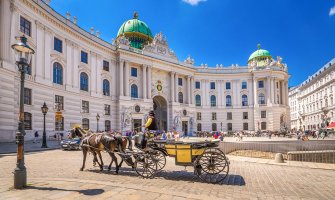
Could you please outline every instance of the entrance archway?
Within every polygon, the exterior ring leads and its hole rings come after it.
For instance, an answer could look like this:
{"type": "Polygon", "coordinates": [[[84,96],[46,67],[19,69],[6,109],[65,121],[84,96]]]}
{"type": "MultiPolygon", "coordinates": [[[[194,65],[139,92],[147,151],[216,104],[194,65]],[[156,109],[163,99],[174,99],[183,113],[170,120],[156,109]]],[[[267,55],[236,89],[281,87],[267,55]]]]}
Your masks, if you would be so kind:
{"type": "Polygon", "coordinates": [[[165,97],[159,96],[155,96],[153,99],[153,107],[155,115],[155,117],[157,121],[157,126],[159,130],[163,130],[167,131],[167,101],[163,98],[165,97]]]}

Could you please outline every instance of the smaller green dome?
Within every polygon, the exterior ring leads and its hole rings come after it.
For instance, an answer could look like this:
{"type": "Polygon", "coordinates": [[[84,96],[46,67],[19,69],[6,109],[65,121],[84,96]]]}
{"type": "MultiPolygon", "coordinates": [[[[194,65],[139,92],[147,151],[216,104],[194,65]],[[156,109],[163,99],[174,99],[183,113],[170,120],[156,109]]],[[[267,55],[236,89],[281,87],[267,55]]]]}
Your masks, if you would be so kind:
{"type": "Polygon", "coordinates": [[[152,33],[150,29],[145,22],[138,20],[138,15],[136,11],[134,14],[134,18],[129,20],[128,20],[121,25],[117,34],[117,38],[122,36],[123,35],[129,39],[131,43],[131,46],[142,49],[145,44],[152,41],[153,37],[152,33]]]}
{"type": "Polygon", "coordinates": [[[252,60],[256,58],[272,58],[272,57],[269,51],[265,50],[260,48],[260,44],[258,44],[258,49],[250,55],[249,60],[248,58],[248,63],[252,60]]]}

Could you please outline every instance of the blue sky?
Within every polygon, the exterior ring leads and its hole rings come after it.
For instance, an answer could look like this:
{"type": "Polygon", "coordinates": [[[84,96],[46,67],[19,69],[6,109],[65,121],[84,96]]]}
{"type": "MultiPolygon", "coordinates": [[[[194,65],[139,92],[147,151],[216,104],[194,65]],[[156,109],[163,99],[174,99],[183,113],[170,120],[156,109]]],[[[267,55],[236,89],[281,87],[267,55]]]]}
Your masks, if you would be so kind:
{"type": "Polygon", "coordinates": [[[257,49],[257,44],[261,42],[261,47],[270,51],[273,57],[279,56],[283,57],[283,62],[287,63],[291,76],[289,85],[293,86],[300,83],[329,61],[335,57],[335,0],[201,0],[97,0],[93,1],[83,0],[52,0],[50,5],[61,14],[65,16],[66,11],[70,12],[72,17],[77,16],[79,26],[88,31],[92,26],[101,33],[101,38],[110,42],[112,38],[115,38],[120,25],[126,20],[133,18],[133,11],[139,12],[139,19],[147,23],[154,35],[161,31],[167,38],[170,48],[174,50],[179,59],[183,60],[190,54],[195,60],[196,64],[207,63],[210,67],[220,63],[227,67],[233,64],[245,65],[250,54],[257,49]]]}

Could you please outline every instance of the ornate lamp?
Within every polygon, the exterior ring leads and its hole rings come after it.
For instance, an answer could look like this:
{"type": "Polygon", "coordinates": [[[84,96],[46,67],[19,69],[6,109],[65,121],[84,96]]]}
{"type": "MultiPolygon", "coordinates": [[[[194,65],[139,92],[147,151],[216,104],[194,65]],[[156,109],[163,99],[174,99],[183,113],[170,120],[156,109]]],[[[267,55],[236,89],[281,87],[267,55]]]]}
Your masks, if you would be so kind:
{"type": "Polygon", "coordinates": [[[46,139],[46,128],[45,117],[48,111],[48,108],[45,102],[44,101],[43,107],[42,105],[41,110],[44,116],[43,131],[43,140],[41,148],[47,148],[46,139]]]}
{"type": "Polygon", "coordinates": [[[99,130],[99,124],[100,116],[97,112],[96,118],[97,122],[97,133],[99,130]]]}
{"type": "Polygon", "coordinates": [[[16,133],[16,141],[18,145],[17,150],[17,160],[16,167],[14,170],[14,189],[21,189],[25,187],[27,182],[27,177],[26,168],[24,162],[24,138],[25,134],[24,125],[24,86],[25,72],[25,68],[30,65],[31,57],[35,52],[27,43],[27,39],[24,35],[20,37],[15,38],[19,41],[11,46],[15,53],[16,59],[16,63],[18,67],[20,74],[20,100],[19,115],[18,130],[16,133]]]}

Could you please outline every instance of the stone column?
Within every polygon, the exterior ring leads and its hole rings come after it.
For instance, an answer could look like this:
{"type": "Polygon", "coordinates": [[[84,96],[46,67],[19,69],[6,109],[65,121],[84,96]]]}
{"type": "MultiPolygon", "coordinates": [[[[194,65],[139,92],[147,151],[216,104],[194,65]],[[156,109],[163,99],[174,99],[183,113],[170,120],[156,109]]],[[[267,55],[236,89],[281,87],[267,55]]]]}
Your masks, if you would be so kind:
{"type": "Polygon", "coordinates": [[[279,85],[280,91],[279,95],[280,93],[280,104],[283,104],[284,103],[283,94],[283,82],[282,81],[278,82],[281,83],[279,85]]]}
{"type": "Polygon", "coordinates": [[[285,87],[284,93],[285,99],[285,105],[288,105],[288,83],[286,80],[284,85],[285,87]]]}
{"type": "Polygon", "coordinates": [[[174,102],[175,96],[175,91],[174,93],[175,86],[174,75],[175,77],[175,72],[172,72],[171,70],[170,75],[170,101],[173,102],[174,102]]]}
{"type": "MultiPolygon", "coordinates": [[[[66,74],[62,77],[66,77],[66,86],[69,87],[73,87],[72,82],[73,77],[72,72],[72,70],[74,66],[72,64],[72,42],[67,39],[65,39],[66,51],[66,74]]],[[[39,38],[37,35],[37,39],[39,38]]]]}
{"type": "Polygon", "coordinates": [[[253,90],[254,102],[254,106],[258,105],[257,96],[258,96],[257,93],[257,80],[258,79],[254,78],[253,83],[253,90]]]}
{"type": "Polygon", "coordinates": [[[178,80],[179,76],[177,72],[175,75],[175,102],[178,102],[178,80]]]}
{"type": "Polygon", "coordinates": [[[268,76],[266,80],[267,81],[266,90],[266,97],[267,99],[266,104],[270,104],[271,102],[271,91],[270,87],[271,89],[270,82],[271,80],[269,76],[268,76]]]}
{"type": "Polygon", "coordinates": [[[79,49],[78,45],[73,43],[72,45],[73,47],[73,58],[74,56],[73,63],[73,78],[72,83],[73,87],[78,88],[79,88],[79,77],[80,75],[78,71],[79,59],[79,49]]]}
{"type": "Polygon", "coordinates": [[[52,81],[51,76],[51,68],[52,70],[50,58],[51,46],[51,31],[50,29],[46,27],[45,30],[45,46],[44,50],[45,52],[44,61],[45,59],[44,68],[45,68],[44,72],[44,78],[52,81]]]}
{"type": "Polygon", "coordinates": [[[143,91],[142,91],[143,93],[143,99],[147,99],[147,74],[146,69],[147,71],[147,67],[146,65],[142,65],[142,67],[143,73],[142,71],[143,77],[142,83],[143,87],[142,85],[143,91]]]}
{"type": "Polygon", "coordinates": [[[209,106],[210,101],[209,98],[210,98],[209,95],[209,86],[210,88],[209,80],[205,80],[205,100],[204,105],[209,106]]]}
{"type": "Polygon", "coordinates": [[[217,100],[218,102],[218,106],[222,106],[222,80],[218,80],[217,82],[216,80],[217,86],[218,96],[217,100]]]}
{"type": "Polygon", "coordinates": [[[37,32],[35,33],[37,34],[36,41],[37,48],[36,49],[36,65],[35,76],[39,78],[43,78],[44,76],[44,65],[43,61],[44,55],[44,40],[43,42],[44,36],[44,27],[40,22],[36,21],[37,32]]]}
{"type": "Polygon", "coordinates": [[[124,65],[125,61],[123,60],[122,59],[119,63],[119,76],[120,82],[119,80],[120,88],[120,92],[119,92],[120,94],[118,95],[123,96],[124,96],[124,65]]]}
{"type": "Polygon", "coordinates": [[[206,80],[201,80],[201,104],[202,106],[206,105],[206,80]]]}
{"type": "Polygon", "coordinates": [[[274,86],[274,79],[272,76],[270,79],[270,87],[271,99],[271,103],[274,104],[275,103],[274,90],[275,89],[274,86]]]}
{"type": "Polygon", "coordinates": [[[195,85],[194,76],[192,76],[191,79],[191,95],[190,100],[192,105],[194,102],[194,93],[195,85]]]}
{"type": "Polygon", "coordinates": [[[190,104],[191,102],[190,103],[191,99],[191,77],[189,76],[187,76],[187,103],[190,104]]]}
{"type": "Polygon", "coordinates": [[[148,91],[147,91],[148,93],[147,98],[151,99],[152,97],[151,92],[152,82],[151,84],[152,80],[151,82],[152,78],[152,66],[148,66],[148,71],[147,69],[148,73],[148,77],[147,75],[148,83],[148,91]]]}
{"type": "Polygon", "coordinates": [[[10,45],[11,39],[11,34],[10,36],[11,26],[10,21],[12,9],[9,7],[11,7],[10,2],[9,0],[1,0],[0,3],[0,50],[0,59],[6,61],[6,62],[10,62],[11,58],[10,54],[11,52],[15,53],[11,50],[11,43],[10,45]]]}
{"type": "Polygon", "coordinates": [[[277,100],[278,91],[277,86],[277,81],[275,77],[274,79],[274,94],[275,98],[274,96],[275,101],[274,99],[275,104],[279,104],[279,102],[277,100]]]}
{"type": "MultiPolygon", "coordinates": [[[[102,81],[103,81],[101,75],[103,63],[103,59],[101,55],[96,55],[96,72],[97,74],[95,80],[96,78],[96,83],[97,87],[96,91],[98,94],[102,94],[102,86],[103,88],[102,81]]],[[[110,81],[110,95],[112,94],[112,90],[113,90],[111,86],[112,84],[110,81]]]]}
{"type": "Polygon", "coordinates": [[[90,90],[91,88],[91,93],[96,93],[97,89],[96,78],[97,80],[97,68],[96,63],[97,65],[96,59],[97,61],[97,55],[96,53],[91,51],[89,57],[90,55],[91,71],[91,76],[89,80],[91,85],[90,90]]]}
{"type": "Polygon", "coordinates": [[[124,76],[125,78],[124,82],[125,92],[125,96],[130,96],[129,88],[130,88],[129,84],[130,70],[129,61],[125,61],[125,72],[124,76]]]}

